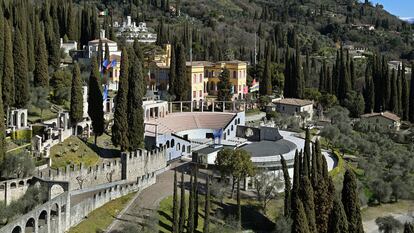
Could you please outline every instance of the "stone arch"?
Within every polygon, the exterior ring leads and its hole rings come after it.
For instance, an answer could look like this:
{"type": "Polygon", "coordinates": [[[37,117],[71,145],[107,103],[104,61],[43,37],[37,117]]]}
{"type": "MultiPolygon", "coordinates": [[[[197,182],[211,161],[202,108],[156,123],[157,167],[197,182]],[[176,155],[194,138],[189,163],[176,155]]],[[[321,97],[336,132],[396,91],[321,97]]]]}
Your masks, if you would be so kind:
{"type": "Polygon", "coordinates": [[[12,231],[12,233],[21,233],[22,232],[22,228],[19,226],[15,226],[12,231]]]}
{"type": "Polygon", "coordinates": [[[177,143],[176,150],[179,151],[181,147],[180,148],[180,143],[177,143]]]}
{"type": "Polygon", "coordinates": [[[59,215],[59,205],[56,203],[52,205],[50,210],[50,214],[51,220],[52,220],[56,219],[59,215]]]}
{"type": "Polygon", "coordinates": [[[25,182],[24,184],[24,180],[20,180],[22,181],[19,181],[18,186],[20,187],[24,186],[25,182]]]}
{"type": "Polygon", "coordinates": [[[46,227],[47,227],[48,221],[47,223],[48,215],[48,214],[46,210],[42,210],[38,218],[38,228],[40,229],[46,227]]]}
{"type": "Polygon", "coordinates": [[[62,193],[64,192],[64,190],[62,186],[58,184],[53,184],[50,190],[51,194],[51,199],[55,198],[56,197],[62,193]]]}
{"type": "Polygon", "coordinates": [[[35,219],[33,218],[29,218],[26,223],[25,227],[25,231],[23,232],[27,233],[31,233],[35,232],[35,219]]]}
{"type": "Polygon", "coordinates": [[[16,183],[14,182],[10,184],[10,188],[13,189],[17,187],[16,183]]]}
{"type": "Polygon", "coordinates": [[[175,140],[173,138],[171,141],[171,147],[173,148],[175,145],[175,140]]]}
{"type": "Polygon", "coordinates": [[[5,190],[5,186],[6,185],[2,184],[0,186],[0,191],[5,190]]]}

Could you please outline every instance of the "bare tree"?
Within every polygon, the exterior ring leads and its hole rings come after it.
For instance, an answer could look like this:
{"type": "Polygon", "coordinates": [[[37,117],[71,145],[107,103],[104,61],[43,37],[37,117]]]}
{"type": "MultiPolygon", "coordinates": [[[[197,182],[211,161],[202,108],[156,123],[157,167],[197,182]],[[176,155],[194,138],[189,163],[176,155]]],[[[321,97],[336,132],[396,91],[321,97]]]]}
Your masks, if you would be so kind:
{"type": "Polygon", "coordinates": [[[284,185],[282,180],[280,176],[275,175],[275,173],[267,171],[261,170],[263,171],[258,172],[254,178],[256,191],[258,200],[261,204],[261,205],[263,212],[266,212],[266,209],[269,202],[277,196],[278,192],[278,190],[282,189],[284,185]]]}

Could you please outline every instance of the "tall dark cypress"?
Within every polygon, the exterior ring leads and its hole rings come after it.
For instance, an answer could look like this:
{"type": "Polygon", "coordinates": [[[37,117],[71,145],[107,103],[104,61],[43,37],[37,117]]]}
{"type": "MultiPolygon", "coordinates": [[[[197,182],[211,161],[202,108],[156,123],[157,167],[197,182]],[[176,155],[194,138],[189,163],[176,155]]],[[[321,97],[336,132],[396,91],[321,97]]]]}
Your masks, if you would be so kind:
{"type": "Polygon", "coordinates": [[[217,85],[218,92],[217,95],[217,99],[220,101],[231,101],[232,96],[231,91],[231,87],[232,85],[230,81],[230,74],[229,70],[225,68],[221,73],[219,77],[219,81],[217,85]]]}
{"type": "Polygon", "coordinates": [[[71,89],[70,111],[70,121],[73,126],[76,126],[76,124],[82,121],[83,117],[83,92],[81,76],[79,66],[76,62],[73,69],[73,75],[71,89]]]}
{"type": "Polygon", "coordinates": [[[175,93],[177,80],[176,77],[176,61],[175,50],[174,46],[171,46],[171,57],[170,62],[169,79],[169,83],[168,90],[170,95],[172,95],[176,96],[176,91],[175,93]]]}
{"type": "Polygon", "coordinates": [[[401,76],[402,87],[401,98],[402,116],[403,120],[408,120],[409,110],[409,89],[408,82],[406,78],[405,71],[405,66],[403,66],[401,76]]]}
{"type": "Polygon", "coordinates": [[[348,170],[345,173],[344,177],[342,193],[342,201],[347,218],[348,222],[348,233],[363,233],[362,219],[361,218],[360,207],[357,190],[357,186],[356,177],[352,171],[348,170]]]}
{"type": "Polygon", "coordinates": [[[13,42],[14,73],[15,97],[15,101],[14,105],[18,108],[22,108],[26,106],[30,99],[29,92],[29,84],[28,69],[27,54],[26,45],[25,45],[21,34],[19,29],[15,29],[15,38],[13,42]]]}
{"type": "Polygon", "coordinates": [[[299,197],[294,203],[294,205],[292,209],[292,218],[293,222],[292,227],[292,233],[308,233],[312,232],[310,231],[308,223],[307,218],[303,205],[303,204],[299,197]]]}
{"type": "Polygon", "coordinates": [[[406,222],[404,225],[404,232],[402,233],[414,233],[414,228],[413,224],[406,222]]]}
{"type": "Polygon", "coordinates": [[[311,136],[309,128],[307,128],[306,131],[305,141],[304,154],[303,168],[302,175],[306,175],[306,176],[310,177],[310,166],[311,148],[311,136]]]}
{"type": "MultiPolygon", "coordinates": [[[[409,121],[413,123],[414,121],[414,72],[412,72],[411,77],[410,85],[409,102],[409,112],[408,110],[409,121]]],[[[411,67],[414,67],[414,63],[412,63],[411,67]]]]}
{"type": "Polygon", "coordinates": [[[302,175],[302,179],[299,196],[303,204],[309,227],[309,232],[316,233],[318,233],[318,229],[316,227],[315,213],[314,196],[314,192],[312,186],[312,185],[307,174],[303,174],[305,175],[302,175]]]}
{"type": "MultiPolygon", "coordinates": [[[[6,151],[5,150],[6,146],[5,139],[5,123],[4,119],[5,119],[4,115],[3,102],[2,98],[0,98],[0,137],[0,163],[1,165],[5,156],[6,151]]],[[[0,96],[2,96],[2,92],[1,81],[0,84],[0,96]]],[[[4,17],[1,15],[0,15],[0,17],[4,17]]],[[[0,174],[1,176],[1,171],[0,174]]],[[[0,12],[1,13],[1,10],[0,12]]]]}
{"type": "Polygon", "coordinates": [[[292,209],[296,204],[296,200],[298,197],[299,190],[300,186],[300,163],[301,165],[299,153],[296,149],[294,160],[294,169],[293,180],[293,184],[291,194],[291,203],[292,209]]]}
{"type": "Polygon", "coordinates": [[[145,82],[143,76],[141,63],[138,59],[134,51],[131,51],[128,55],[130,62],[129,68],[129,72],[128,101],[128,132],[129,150],[134,151],[144,146],[144,116],[142,105],[142,99],[145,93],[145,82]]]}
{"type": "Polygon", "coordinates": [[[100,38],[99,40],[98,47],[97,55],[98,67],[102,67],[104,53],[103,55],[103,44],[102,39],[104,38],[100,38]]]}
{"type": "Polygon", "coordinates": [[[334,199],[333,206],[331,213],[330,212],[329,227],[328,232],[331,233],[348,233],[348,223],[346,214],[342,203],[338,195],[333,194],[335,195],[334,199]]]}
{"type": "Polygon", "coordinates": [[[285,184],[284,193],[285,193],[284,198],[284,216],[286,217],[290,217],[291,201],[291,189],[292,187],[289,174],[287,165],[286,161],[282,155],[280,155],[281,157],[281,161],[284,179],[284,186],[285,184]]]}
{"type": "Polygon", "coordinates": [[[119,82],[119,86],[115,101],[114,123],[112,127],[112,138],[111,136],[112,141],[115,146],[120,146],[122,151],[126,151],[129,145],[128,136],[128,118],[127,114],[128,108],[128,95],[129,69],[129,65],[128,54],[126,48],[123,48],[121,55],[121,62],[119,82]]]}
{"type": "Polygon", "coordinates": [[[266,53],[265,68],[264,70],[262,79],[260,83],[261,85],[261,91],[260,89],[261,95],[271,95],[272,93],[272,82],[270,66],[271,60],[271,47],[269,44],[266,53]]]}
{"type": "Polygon", "coordinates": [[[195,192],[194,187],[194,168],[192,168],[190,179],[190,187],[189,202],[188,215],[187,228],[187,232],[190,233],[194,233],[194,213],[195,205],[194,196],[195,192]]]}
{"type": "Polygon", "coordinates": [[[33,32],[33,26],[31,22],[29,21],[27,21],[27,31],[26,29],[27,35],[26,34],[27,49],[28,67],[29,72],[33,72],[35,68],[35,53],[37,53],[36,49],[35,51],[34,39],[36,36],[35,32],[33,32]]]}
{"type": "Polygon", "coordinates": [[[104,59],[109,61],[110,59],[110,55],[109,46],[107,42],[105,44],[105,50],[104,59]]]}
{"type": "Polygon", "coordinates": [[[311,164],[312,162],[311,171],[311,178],[312,186],[314,189],[318,181],[318,176],[317,157],[316,147],[318,146],[319,148],[319,142],[317,138],[315,142],[315,143],[312,147],[312,155],[311,164]]]}
{"type": "Polygon", "coordinates": [[[5,21],[3,14],[3,8],[4,7],[0,6],[0,76],[1,78],[3,74],[4,60],[4,52],[5,46],[4,48],[5,38],[4,36],[5,32],[5,21]]]}
{"type": "Polygon", "coordinates": [[[314,201],[315,204],[316,222],[317,229],[322,233],[327,233],[328,230],[329,216],[332,206],[332,194],[330,191],[330,183],[331,181],[328,173],[326,161],[324,157],[319,149],[317,149],[318,163],[317,161],[318,171],[318,181],[314,189],[315,196],[314,201]]]}
{"type": "Polygon", "coordinates": [[[93,57],[91,62],[92,66],[91,73],[89,78],[88,93],[88,114],[92,122],[92,126],[95,139],[95,145],[97,142],[97,138],[103,134],[104,130],[104,121],[103,102],[103,98],[100,85],[99,79],[100,77],[96,57],[93,57]]]}
{"type": "Polygon", "coordinates": [[[37,44],[35,50],[36,50],[35,57],[34,83],[35,88],[36,87],[48,87],[49,83],[48,65],[48,61],[46,45],[44,35],[40,28],[39,22],[35,22],[35,31],[37,44]]]}
{"type": "Polygon", "coordinates": [[[206,186],[205,201],[205,205],[204,210],[205,214],[203,230],[203,233],[209,233],[210,231],[210,226],[209,228],[210,222],[210,185],[210,179],[209,175],[207,175],[206,180],[206,186]]]}
{"type": "Polygon", "coordinates": [[[8,21],[5,21],[4,28],[4,60],[2,86],[2,96],[4,108],[7,112],[14,104],[15,91],[14,86],[14,65],[13,50],[13,46],[11,36],[11,30],[8,21]]]}
{"type": "Polygon", "coordinates": [[[389,106],[389,110],[390,110],[394,113],[398,114],[398,100],[397,83],[397,79],[395,69],[393,69],[391,73],[391,90],[389,106]]]}
{"type": "Polygon", "coordinates": [[[180,233],[184,232],[186,219],[186,209],[185,192],[184,171],[181,174],[181,183],[180,206],[180,212],[179,227],[178,232],[180,233]]]}
{"type": "Polygon", "coordinates": [[[174,170],[174,179],[173,198],[173,223],[172,225],[173,231],[171,232],[175,233],[179,233],[179,206],[178,193],[177,182],[178,184],[177,177],[177,172],[175,168],[174,170]]]}
{"type": "Polygon", "coordinates": [[[371,66],[368,65],[366,69],[365,76],[365,85],[363,91],[364,98],[365,102],[365,113],[369,113],[373,112],[375,105],[375,96],[374,83],[370,73],[371,71],[371,66]]]}
{"type": "Polygon", "coordinates": [[[190,94],[191,88],[190,77],[188,77],[186,69],[186,55],[184,47],[181,43],[177,47],[177,54],[176,73],[177,77],[176,78],[177,82],[175,86],[176,90],[175,92],[177,97],[177,100],[181,101],[190,100],[190,94]]]}

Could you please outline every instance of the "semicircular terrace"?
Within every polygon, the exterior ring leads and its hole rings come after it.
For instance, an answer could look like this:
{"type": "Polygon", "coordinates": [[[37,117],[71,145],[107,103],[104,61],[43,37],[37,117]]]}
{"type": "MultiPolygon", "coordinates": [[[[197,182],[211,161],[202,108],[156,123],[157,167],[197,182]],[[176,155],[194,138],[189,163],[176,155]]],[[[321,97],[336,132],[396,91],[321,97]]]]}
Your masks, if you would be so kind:
{"type": "Polygon", "coordinates": [[[180,113],[175,113],[169,114],[162,118],[152,119],[147,121],[146,132],[153,132],[153,127],[150,126],[150,124],[158,126],[157,133],[177,133],[183,131],[194,129],[220,129],[225,128],[232,119],[238,115],[236,113],[218,112],[184,112],[180,113]]]}

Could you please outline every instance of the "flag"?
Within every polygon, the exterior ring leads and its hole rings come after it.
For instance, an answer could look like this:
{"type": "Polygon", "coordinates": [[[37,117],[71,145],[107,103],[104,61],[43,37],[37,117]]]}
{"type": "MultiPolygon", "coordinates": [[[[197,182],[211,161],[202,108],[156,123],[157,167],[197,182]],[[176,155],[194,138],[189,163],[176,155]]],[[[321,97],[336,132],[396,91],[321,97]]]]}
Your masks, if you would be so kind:
{"type": "Polygon", "coordinates": [[[103,67],[107,68],[108,64],[110,64],[108,59],[107,59],[103,61],[103,64],[102,62],[103,67]]]}
{"type": "Polygon", "coordinates": [[[103,96],[103,101],[105,101],[108,97],[108,89],[107,85],[104,85],[103,96]]]}
{"type": "Polygon", "coordinates": [[[115,67],[117,65],[117,61],[115,60],[114,59],[111,63],[111,67],[115,67]]]}

